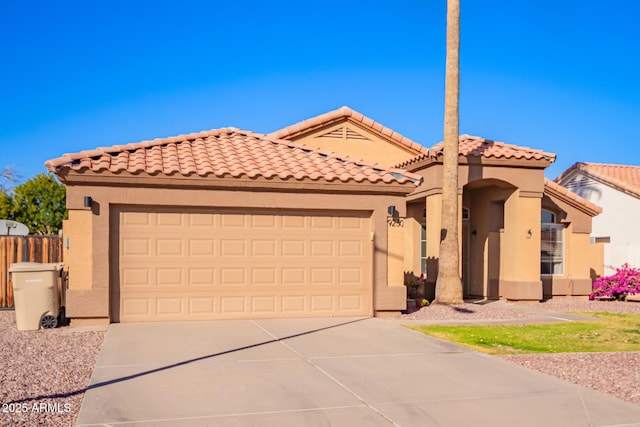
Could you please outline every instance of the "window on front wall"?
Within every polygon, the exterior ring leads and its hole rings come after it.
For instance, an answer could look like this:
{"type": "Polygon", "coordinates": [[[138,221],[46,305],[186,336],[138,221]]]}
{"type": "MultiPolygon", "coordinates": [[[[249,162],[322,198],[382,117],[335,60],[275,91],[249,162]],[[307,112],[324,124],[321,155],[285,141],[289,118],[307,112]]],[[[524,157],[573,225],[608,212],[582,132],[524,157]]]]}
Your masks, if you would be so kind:
{"type": "Polygon", "coordinates": [[[556,216],[553,212],[543,209],[541,213],[541,275],[560,275],[564,274],[564,225],[556,223],[556,216]]]}
{"type": "Polygon", "coordinates": [[[427,265],[426,230],[426,223],[421,223],[420,236],[420,272],[426,276],[427,270],[427,265]]]}

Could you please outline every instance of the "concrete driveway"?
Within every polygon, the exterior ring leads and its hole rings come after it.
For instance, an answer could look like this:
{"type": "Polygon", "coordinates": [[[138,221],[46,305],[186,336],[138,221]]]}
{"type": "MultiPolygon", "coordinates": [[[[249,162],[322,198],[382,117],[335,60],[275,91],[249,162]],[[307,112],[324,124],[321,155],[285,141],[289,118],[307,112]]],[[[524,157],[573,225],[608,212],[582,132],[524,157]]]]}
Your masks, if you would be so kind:
{"type": "Polygon", "coordinates": [[[332,318],[318,319],[225,321],[111,325],[78,419],[78,425],[125,426],[385,426],[393,425],[410,426],[640,426],[640,407],[521,367],[514,364],[453,345],[404,328],[398,322],[379,319],[332,318]]]}

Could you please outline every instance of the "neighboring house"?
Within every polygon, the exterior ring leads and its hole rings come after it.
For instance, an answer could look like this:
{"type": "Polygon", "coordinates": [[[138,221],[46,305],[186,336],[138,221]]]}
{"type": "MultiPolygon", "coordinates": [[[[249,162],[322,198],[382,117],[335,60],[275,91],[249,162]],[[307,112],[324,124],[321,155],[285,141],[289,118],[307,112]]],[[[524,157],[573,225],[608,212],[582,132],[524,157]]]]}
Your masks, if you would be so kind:
{"type": "Polygon", "coordinates": [[[615,268],[627,263],[635,267],[640,267],[640,221],[638,221],[638,212],[640,212],[640,166],[591,163],[580,162],[573,165],[558,177],[555,181],[603,208],[603,213],[593,220],[593,226],[592,235],[596,241],[606,242],[604,252],[604,263],[609,274],[615,268]]]}
{"type": "MultiPolygon", "coordinates": [[[[266,135],[227,128],[64,155],[45,164],[67,187],[69,218],[63,229],[68,240],[69,289],[67,293],[67,313],[76,323],[322,316],[363,316],[403,310],[406,306],[405,278],[425,273],[431,294],[437,271],[440,219],[442,152],[440,143],[429,150],[351,109],[345,107],[266,135]]],[[[544,169],[556,159],[552,153],[462,135],[460,149],[460,184],[463,272],[466,296],[538,301],[555,295],[584,296],[591,292],[590,263],[597,262],[597,246],[590,245],[591,220],[601,209],[544,177],[544,169]]]]}

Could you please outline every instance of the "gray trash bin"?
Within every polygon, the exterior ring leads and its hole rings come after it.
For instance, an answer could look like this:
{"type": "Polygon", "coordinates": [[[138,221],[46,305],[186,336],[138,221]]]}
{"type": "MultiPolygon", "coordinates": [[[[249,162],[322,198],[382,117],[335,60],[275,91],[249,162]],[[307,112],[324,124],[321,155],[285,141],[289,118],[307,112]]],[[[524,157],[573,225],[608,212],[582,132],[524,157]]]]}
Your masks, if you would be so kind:
{"type": "Polygon", "coordinates": [[[42,263],[25,262],[12,264],[9,269],[13,286],[17,330],[33,330],[42,328],[53,328],[57,326],[60,307],[60,291],[58,285],[58,280],[62,266],[54,263],[42,263]]]}

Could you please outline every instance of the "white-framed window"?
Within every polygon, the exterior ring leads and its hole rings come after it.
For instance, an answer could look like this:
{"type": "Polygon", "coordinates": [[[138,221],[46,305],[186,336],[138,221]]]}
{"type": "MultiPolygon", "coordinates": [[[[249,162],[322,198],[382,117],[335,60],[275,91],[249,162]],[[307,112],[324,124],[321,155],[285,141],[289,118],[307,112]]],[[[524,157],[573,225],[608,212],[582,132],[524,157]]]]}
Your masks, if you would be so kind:
{"type": "Polygon", "coordinates": [[[556,216],[553,212],[543,209],[541,212],[541,254],[540,258],[542,275],[564,275],[564,225],[556,223],[556,216]]]}
{"type": "Polygon", "coordinates": [[[426,276],[427,272],[427,257],[426,234],[426,223],[422,223],[420,229],[420,272],[426,276]]]}

